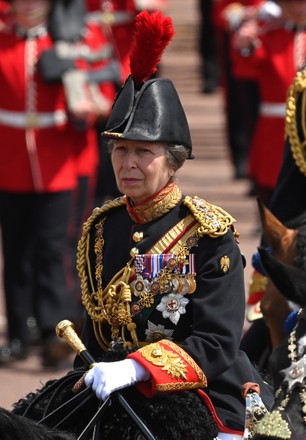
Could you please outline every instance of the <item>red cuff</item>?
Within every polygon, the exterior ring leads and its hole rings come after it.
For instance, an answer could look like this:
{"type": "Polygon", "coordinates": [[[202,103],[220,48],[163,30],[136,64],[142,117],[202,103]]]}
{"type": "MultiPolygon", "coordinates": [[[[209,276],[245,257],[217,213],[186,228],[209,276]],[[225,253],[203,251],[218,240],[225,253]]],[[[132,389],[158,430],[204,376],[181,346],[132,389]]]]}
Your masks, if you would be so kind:
{"type": "Polygon", "coordinates": [[[141,382],[136,385],[142,393],[149,398],[157,392],[165,392],[187,390],[207,387],[207,380],[205,374],[190,356],[184,350],[174,343],[168,340],[164,339],[158,342],[150,344],[128,355],[127,357],[134,359],[150,372],[151,377],[151,381],[141,382]]]}

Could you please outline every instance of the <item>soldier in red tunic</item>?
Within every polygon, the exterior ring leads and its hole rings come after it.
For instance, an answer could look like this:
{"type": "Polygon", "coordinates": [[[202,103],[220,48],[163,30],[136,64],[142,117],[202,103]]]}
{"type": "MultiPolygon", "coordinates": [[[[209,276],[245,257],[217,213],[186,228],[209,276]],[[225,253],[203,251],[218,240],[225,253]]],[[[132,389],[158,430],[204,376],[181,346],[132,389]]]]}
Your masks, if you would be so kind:
{"type": "Polygon", "coordinates": [[[232,33],[236,31],[249,16],[256,16],[260,15],[269,2],[261,0],[242,0],[238,2],[231,0],[219,0],[213,3],[213,11],[215,32],[221,76],[220,81],[223,90],[227,141],[235,179],[247,178],[247,163],[250,143],[257,117],[259,98],[257,82],[252,75],[237,75],[236,65],[236,59],[232,57],[230,48],[232,33]]]}
{"type": "MultiPolygon", "coordinates": [[[[69,69],[58,78],[46,79],[42,63],[42,54],[54,49],[55,37],[48,33],[47,27],[51,4],[50,0],[13,0],[11,13],[0,32],[0,114],[1,161],[0,170],[0,212],[4,265],[4,284],[8,331],[8,345],[0,349],[0,364],[27,357],[29,345],[27,318],[34,315],[37,320],[44,346],[43,365],[55,365],[61,356],[57,350],[59,342],[54,337],[54,327],[60,318],[67,316],[76,319],[77,299],[67,293],[65,261],[67,230],[71,214],[72,198],[77,185],[79,157],[83,158],[92,173],[97,161],[97,141],[90,135],[92,128],[89,123],[96,117],[97,107],[73,106],[67,74],[88,67],[88,61],[79,55],[80,60],[69,60],[69,69]]],[[[84,47],[98,46],[95,34],[83,28],[77,30],[83,34],[84,47]]],[[[62,71],[61,56],[57,63],[50,64],[62,71]]],[[[109,94],[109,112],[114,91],[109,94]]],[[[81,54],[79,40],[75,45],[81,54]]]]}
{"type": "Polygon", "coordinates": [[[233,41],[235,48],[240,48],[236,52],[236,56],[240,57],[239,66],[244,63],[246,70],[251,70],[258,83],[261,103],[259,111],[259,116],[251,146],[248,171],[249,175],[255,182],[258,194],[265,203],[269,204],[280,168],[283,154],[284,138],[285,105],[288,89],[297,71],[301,69],[306,60],[306,0],[288,0],[278,2],[282,9],[282,15],[272,23],[262,26],[257,26],[257,34],[250,32],[248,38],[248,31],[253,22],[246,22],[237,33],[233,41]]]}

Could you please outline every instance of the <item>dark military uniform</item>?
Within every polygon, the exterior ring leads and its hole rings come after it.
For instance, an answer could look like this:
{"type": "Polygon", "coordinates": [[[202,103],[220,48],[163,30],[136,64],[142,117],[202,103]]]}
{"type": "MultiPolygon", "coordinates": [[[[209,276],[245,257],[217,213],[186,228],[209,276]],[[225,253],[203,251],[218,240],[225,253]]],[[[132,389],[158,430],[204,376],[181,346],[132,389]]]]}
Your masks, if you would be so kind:
{"type": "Polygon", "coordinates": [[[278,179],[270,205],[271,211],[283,222],[287,222],[294,219],[306,212],[306,201],[304,189],[306,184],[306,160],[305,143],[306,135],[305,126],[306,86],[306,72],[303,70],[297,74],[289,90],[286,112],[286,141],[282,165],[278,179]]]}
{"type": "Polygon", "coordinates": [[[89,350],[97,360],[103,349],[121,347],[139,349],[131,355],[151,372],[152,381],[141,384],[140,388],[147,395],[153,395],[157,391],[168,391],[201,388],[205,391],[202,396],[210,409],[215,408],[219,431],[229,432],[227,428],[237,431],[244,431],[245,403],[241,395],[241,388],[246,381],[260,383],[264,403],[269,407],[272,395],[239,347],[245,312],[245,299],[243,273],[243,264],[239,248],[235,240],[234,219],[224,211],[196,197],[183,197],[175,183],[170,185],[160,194],[143,206],[132,208],[124,197],[96,209],[84,227],[83,236],[79,243],[79,270],[82,281],[83,301],[89,314],[82,338],[89,350]],[[168,359],[174,356],[178,362],[187,365],[185,373],[172,376],[169,372],[170,365],[165,358],[156,364],[153,353],[157,350],[168,353],[168,359]],[[119,291],[122,285],[128,288],[130,295],[119,291]],[[120,315],[123,309],[127,312],[120,315]]]}
{"type": "MultiPolygon", "coordinates": [[[[306,137],[305,123],[306,93],[306,73],[304,69],[296,75],[289,89],[286,105],[286,116],[285,120],[286,130],[286,137],[281,168],[269,207],[271,211],[279,220],[290,228],[294,228],[305,223],[306,219],[306,199],[305,195],[306,175],[306,158],[304,145],[306,137]]],[[[255,318],[251,328],[244,336],[241,346],[248,354],[253,361],[259,366],[268,362],[271,349],[270,335],[264,320],[261,316],[260,302],[265,292],[268,280],[263,269],[259,267],[257,253],[253,258],[254,270],[250,284],[249,298],[250,312],[247,316],[255,318]]],[[[262,235],[260,244],[262,248],[268,244],[262,235]]]]}

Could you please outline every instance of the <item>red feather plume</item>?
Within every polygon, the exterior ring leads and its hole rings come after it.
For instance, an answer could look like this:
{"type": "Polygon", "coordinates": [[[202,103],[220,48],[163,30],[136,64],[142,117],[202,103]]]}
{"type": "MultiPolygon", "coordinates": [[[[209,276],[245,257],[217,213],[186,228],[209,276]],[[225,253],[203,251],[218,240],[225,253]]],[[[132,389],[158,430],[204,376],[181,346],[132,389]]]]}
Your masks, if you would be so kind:
{"type": "Polygon", "coordinates": [[[157,70],[157,66],[164,50],[175,34],[171,17],[165,16],[160,12],[149,13],[148,11],[144,10],[136,16],[135,30],[130,55],[130,66],[132,78],[137,85],[149,79],[157,70]]]}

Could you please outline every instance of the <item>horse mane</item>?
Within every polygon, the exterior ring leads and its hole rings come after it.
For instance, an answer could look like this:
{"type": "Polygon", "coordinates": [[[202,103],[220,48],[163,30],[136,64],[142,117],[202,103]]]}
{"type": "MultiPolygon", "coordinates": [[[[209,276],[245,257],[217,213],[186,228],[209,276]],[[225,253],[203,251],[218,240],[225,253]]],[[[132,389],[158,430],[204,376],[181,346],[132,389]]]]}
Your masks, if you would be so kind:
{"type": "Polygon", "coordinates": [[[29,419],[13,413],[3,408],[0,408],[0,436],[1,440],[77,440],[77,437],[73,434],[53,429],[41,424],[37,424],[34,420],[29,419]]]}

